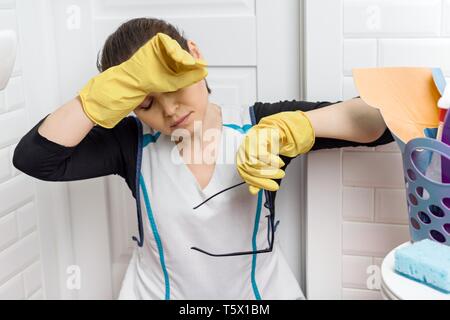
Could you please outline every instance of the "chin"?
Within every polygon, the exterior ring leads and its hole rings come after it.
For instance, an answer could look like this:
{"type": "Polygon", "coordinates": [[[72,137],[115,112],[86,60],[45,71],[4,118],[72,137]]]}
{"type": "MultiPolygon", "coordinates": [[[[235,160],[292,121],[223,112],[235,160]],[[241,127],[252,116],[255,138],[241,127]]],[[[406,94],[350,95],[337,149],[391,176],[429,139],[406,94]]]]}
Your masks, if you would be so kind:
{"type": "Polygon", "coordinates": [[[189,137],[193,135],[193,124],[192,122],[186,125],[186,126],[174,128],[169,128],[168,134],[167,132],[166,135],[172,136],[176,130],[177,132],[177,136],[181,135],[184,136],[185,136],[187,133],[189,137]]]}

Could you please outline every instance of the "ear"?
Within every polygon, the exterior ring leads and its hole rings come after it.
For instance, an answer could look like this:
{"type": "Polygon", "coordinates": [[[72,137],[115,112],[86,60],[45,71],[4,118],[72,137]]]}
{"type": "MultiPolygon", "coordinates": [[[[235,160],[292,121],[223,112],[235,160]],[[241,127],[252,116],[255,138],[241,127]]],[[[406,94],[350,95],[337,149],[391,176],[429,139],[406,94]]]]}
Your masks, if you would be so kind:
{"type": "Polygon", "coordinates": [[[187,41],[190,52],[194,58],[195,57],[197,59],[203,59],[203,57],[197,45],[191,40],[189,40],[187,41]]]}

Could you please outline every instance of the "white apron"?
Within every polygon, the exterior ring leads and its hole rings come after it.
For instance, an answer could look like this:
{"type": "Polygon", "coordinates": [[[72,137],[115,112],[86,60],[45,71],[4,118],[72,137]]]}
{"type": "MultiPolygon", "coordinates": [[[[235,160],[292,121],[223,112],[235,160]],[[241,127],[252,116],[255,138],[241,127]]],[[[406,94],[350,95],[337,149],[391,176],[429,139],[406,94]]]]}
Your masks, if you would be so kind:
{"type": "Polygon", "coordinates": [[[142,157],[139,186],[144,238],[143,247],[136,246],[123,281],[119,299],[304,299],[302,292],[279,247],[276,236],[273,252],[229,257],[213,257],[191,249],[197,247],[212,253],[225,253],[258,250],[268,248],[267,234],[269,210],[263,206],[264,194],[261,190],[257,196],[250,195],[246,183],[218,195],[195,210],[193,208],[217,192],[242,182],[235,165],[235,155],[246,130],[251,126],[249,108],[222,107],[222,130],[214,173],[208,185],[202,191],[194,176],[184,162],[170,137],[159,133],[143,124],[142,157]]]}

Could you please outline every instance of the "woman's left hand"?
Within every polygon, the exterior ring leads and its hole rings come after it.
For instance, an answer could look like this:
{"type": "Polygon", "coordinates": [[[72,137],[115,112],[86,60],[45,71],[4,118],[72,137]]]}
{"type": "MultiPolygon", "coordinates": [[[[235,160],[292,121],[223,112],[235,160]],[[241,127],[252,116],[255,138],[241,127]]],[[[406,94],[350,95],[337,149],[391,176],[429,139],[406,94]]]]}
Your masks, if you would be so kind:
{"type": "Polygon", "coordinates": [[[243,179],[249,186],[250,193],[254,195],[258,193],[260,189],[275,191],[279,189],[279,185],[273,180],[284,178],[285,172],[281,169],[285,164],[279,155],[291,157],[295,157],[300,154],[308,152],[314,144],[315,138],[314,131],[310,121],[304,112],[300,111],[286,111],[262,118],[258,124],[253,126],[248,132],[244,138],[238,150],[236,157],[236,164],[238,172],[243,179]]]}

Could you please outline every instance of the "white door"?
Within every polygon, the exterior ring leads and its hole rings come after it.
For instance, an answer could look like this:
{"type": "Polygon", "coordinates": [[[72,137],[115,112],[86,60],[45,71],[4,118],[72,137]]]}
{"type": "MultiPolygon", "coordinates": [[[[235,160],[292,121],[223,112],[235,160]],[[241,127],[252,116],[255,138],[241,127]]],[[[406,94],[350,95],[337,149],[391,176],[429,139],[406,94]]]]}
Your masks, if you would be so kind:
{"type": "MultiPolygon", "coordinates": [[[[235,1],[217,0],[169,0],[165,1],[149,0],[16,0],[21,2],[24,9],[22,21],[28,20],[33,13],[39,18],[31,18],[32,23],[25,24],[30,32],[26,38],[30,40],[28,59],[34,70],[31,87],[34,99],[39,102],[40,110],[34,114],[28,127],[37,120],[77,94],[78,90],[97,72],[95,65],[97,55],[107,36],[126,20],[137,17],[158,17],[174,24],[184,31],[186,36],[196,41],[210,66],[208,80],[213,93],[210,100],[223,106],[232,105],[251,105],[257,101],[272,102],[301,98],[299,28],[300,6],[297,0],[270,1],[266,0],[239,0],[235,1]],[[41,60],[32,58],[34,45],[43,40],[45,50],[39,47],[34,50],[41,60]],[[33,36],[31,29],[35,21],[39,22],[38,34],[33,36]],[[39,89],[32,87],[36,83],[39,89]],[[40,77],[46,80],[39,82],[40,77]]],[[[130,238],[136,234],[136,209],[131,193],[122,179],[116,176],[66,183],[38,183],[59,192],[50,194],[50,201],[59,209],[60,215],[41,222],[47,228],[53,223],[59,240],[53,261],[60,280],[56,285],[61,298],[102,299],[116,298],[134,243],[130,238]],[[65,285],[72,281],[75,274],[81,282],[80,288],[65,285]]],[[[292,162],[280,193],[277,198],[277,214],[281,221],[278,231],[286,256],[299,281],[304,285],[303,272],[304,233],[300,232],[303,213],[302,158],[292,162]]]]}

